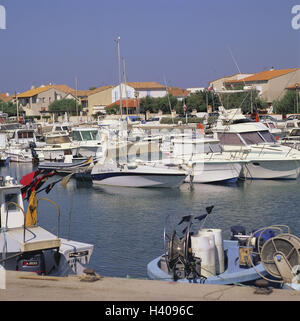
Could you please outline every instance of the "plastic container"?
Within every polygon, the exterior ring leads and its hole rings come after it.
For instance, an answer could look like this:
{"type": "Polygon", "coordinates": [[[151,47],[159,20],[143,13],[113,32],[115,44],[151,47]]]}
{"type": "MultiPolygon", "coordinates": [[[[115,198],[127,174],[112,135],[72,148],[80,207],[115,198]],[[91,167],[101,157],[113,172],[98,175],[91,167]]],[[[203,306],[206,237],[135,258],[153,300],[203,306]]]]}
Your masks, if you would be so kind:
{"type": "Polygon", "coordinates": [[[200,233],[201,235],[203,234],[205,235],[206,233],[215,235],[214,236],[215,247],[216,255],[216,273],[219,274],[224,273],[225,269],[224,258],[224,248],[223,243],[222,230],[220,229],[211,229],[207,228],[205,229],[201,229],[198,234],[200,233]]]}
{"type": "Polygon", "coordinates": [[[197,258],[201,258],[201,274],[206,277],[210,277],[214,275],[216,275],[216,254],[215,247],[214,236],[215,235],[206,233],[201,235],[198,234],[194,236],[191,236],[191,243],[193,255],[197,258]]]}

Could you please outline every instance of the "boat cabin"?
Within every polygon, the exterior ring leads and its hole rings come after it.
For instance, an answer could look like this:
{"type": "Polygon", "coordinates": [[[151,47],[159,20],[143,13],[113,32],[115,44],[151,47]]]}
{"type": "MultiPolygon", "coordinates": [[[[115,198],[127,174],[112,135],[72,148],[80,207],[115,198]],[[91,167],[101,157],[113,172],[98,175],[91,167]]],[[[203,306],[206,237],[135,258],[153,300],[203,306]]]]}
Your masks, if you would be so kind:
{"type": "Polygon", "coordinates": [[[21,145],[28,144],[31,142],[37,143],[36,142],[36,138],[35,131],[32,129],[18,129],[7,133],[9,140],[10,144],[19,144],[21,145]]]}
{"type": "Polygon", "coordinates": [[[99,132],[100,131],[96,128],[81,128],[77,127],[79,128],[73,128],[71,132],[71,136],[73,141],[79,142],[86,141],[98,141],[99,143],[101,142],[101,138],[99,132]]]}
{"type": "Polygon", "coordinates": [[[13,178],[8,176],[6,177],[0,176],[0,188],[1,210],[1,218],[0,216],[1,222],[1,228],[5,227],[10,228],[22,227],[24,224],[24,215],[22,210],[23,208],[23,201],[21,193],[21,189],[22,185],[16,184],[13,178]]]}

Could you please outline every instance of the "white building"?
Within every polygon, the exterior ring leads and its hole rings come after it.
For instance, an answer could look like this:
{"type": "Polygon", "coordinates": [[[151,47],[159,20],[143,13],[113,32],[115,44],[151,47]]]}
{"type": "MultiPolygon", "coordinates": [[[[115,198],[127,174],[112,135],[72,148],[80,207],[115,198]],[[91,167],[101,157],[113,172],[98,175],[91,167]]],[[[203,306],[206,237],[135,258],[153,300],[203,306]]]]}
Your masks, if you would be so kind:
{"type": "MultiPolygon", "coordinates": [[[[149,96],[153,98],[163,97],[167,95],[167,91],[166,87],[158,83],[154,82],[127,82],[126,84],[124,83],[121,84],[122,93],[121,94],[121,98],[126,98],[126,97],[130,99],[137,98],[143,98],[149,96]]],[[[120,98],[120,85],[116,86],[112,89],[112,102],[117,102],[120,98]]]]}

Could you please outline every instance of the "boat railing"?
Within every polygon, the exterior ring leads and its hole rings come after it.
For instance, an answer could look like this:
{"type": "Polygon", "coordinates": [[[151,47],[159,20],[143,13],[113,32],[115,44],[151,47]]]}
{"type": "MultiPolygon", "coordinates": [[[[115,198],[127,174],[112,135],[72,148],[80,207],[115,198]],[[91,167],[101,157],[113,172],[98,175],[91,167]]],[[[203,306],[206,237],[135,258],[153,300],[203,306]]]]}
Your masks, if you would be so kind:
{"type": "MultiPolygon", "coordinates": [[[[25,213],[23,208],[18,204],[14,202],[8,202],[6,206],[6,225],[5,227],[7,231],[8,227],[8,209],[10,205],[13,205],[20,209],[23,214],[24,218],[23,231],[23,243],[26,243],[25,238],[25,234],[27,229],[26,226],[26,213],[25,213]]],[[[41,197],[37,199],[37,204],[38,204],[40,200],[45,200],[53,204],[57,209],[57,217],[58,215],[57,222],[57,238],[59,238],[60,232],[60,209],[56,203],[49,199],[42,197],[41,197]]]]}
{"type": "Polygon", "coordinates": [[[6,231],[8,228],[8,211],[9,213],[8,209],[10,205],[13,205],[20,209],[23,214],[24,218],[24,223],[23,240],[24,244],[25,242],[25,229],[26,215],[23,208],[18,204],[14,202],[8,202],[6,205],[6,231]]]}

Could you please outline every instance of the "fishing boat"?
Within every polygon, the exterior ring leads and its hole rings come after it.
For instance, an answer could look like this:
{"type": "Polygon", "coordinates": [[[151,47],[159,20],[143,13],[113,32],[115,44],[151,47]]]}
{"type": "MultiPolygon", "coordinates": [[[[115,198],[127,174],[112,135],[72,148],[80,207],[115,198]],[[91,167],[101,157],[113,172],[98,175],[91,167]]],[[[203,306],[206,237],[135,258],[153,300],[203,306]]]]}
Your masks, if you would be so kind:
{"type": "Polygon", "coordinates": [[[127,163],[122,164],[112,161],[108,161],[110,162],[98,163],[92,168],[91,175],[92,181],[94,185],[105,185],[131,187],[166,187],[171,188],[180,186],[184,181],[188,173],[181,168],[161,164],[137,162],[127,163]]]}
{"type": "Polygon", "coordinates": [[[43,147],[39,147],[35,148],[35,152],[43,152],[45,160],[56,161],[63,161],[68,154],[74,157],[78,154],[78,147],[73,144],[69,136],[68,132],[64,131],[53,132],[46,133],[45,138],[45,144],[43,147]]]}
{"type": "Polygon", "coordinates": [[[29,198],[29,205],[26,214],[24,210],[23,201],[21,190],[24,186],[18,183],[11,177],[4,177],[0,176],[1,219],[0,250],[1,257],[0,264],[7,270],[30,272],[35,272],[39,274],[54,276],[65,276],[71,274],[82,274],[87,267],[93,251],[93,245],[62,238],[60,236],[60,211],[58,206],[53,202],[43,197],[37,198],[31,203],[33,199],[29,198]],[[38,203],[43,200],[48,201],[56,206],[57,210],[57,234],[53,234],[37,224],[37,211],[38,203]]]}
{"type": "MultiPolygon", "coordinates": [[[[271,284],[278,285],[283,289],[289,289],[300,290],[300,238],[292,234],[289,226],[283,225],[272,225],[272,226],[261,228],[255,231],[255,235],[259,235],[257,242],[258,246],[256,247],[255,254],[259,256],[262,264],[267,274],[257,271],[261,278],[271,284]],[[261,242],[261,236],[268,234],[272,230],[272,235],[269,234],[270,237],[261,242]]],[[[247,247],[251,244],[254,235],[252,232],[247,238],[247,247]]],[[[250,256],[249,259],[251,266],[255,268],[254,264],[250,256]]]]}
{"type": "MultiPolygon", "coordinates": [[[[212,213],[213,205],[206,208],[207,213],[199,216],[187,215],[182,218],[177,227],[183,223],[187,224],[184,230],[180,232],[175,228],[171,229],[168,234],[167,222],[169,217],[167,217],[164,232],[164,253],[151,261],[147,266],[147,273],[149,278],[154,280],[183,282],[185,283],[226,284],[231,284],[250,283],[261,278],[261,275],[268,275],[260,261],[260,257],[252,253],[253,248],[246,245],[245,238],[246,232],[244,228],[240,226],[235,226],[231,228],[231,240],[223,240],[221,229],[207,228],[201,227],[193,232],[195,224],[206,220],[207,216],[212,213]],[[249,256],[252,257],[253,266],[249,262],[249,256]]],[[[265,236],[264,242],[271,237],[272,234],[265,236]]]]}

